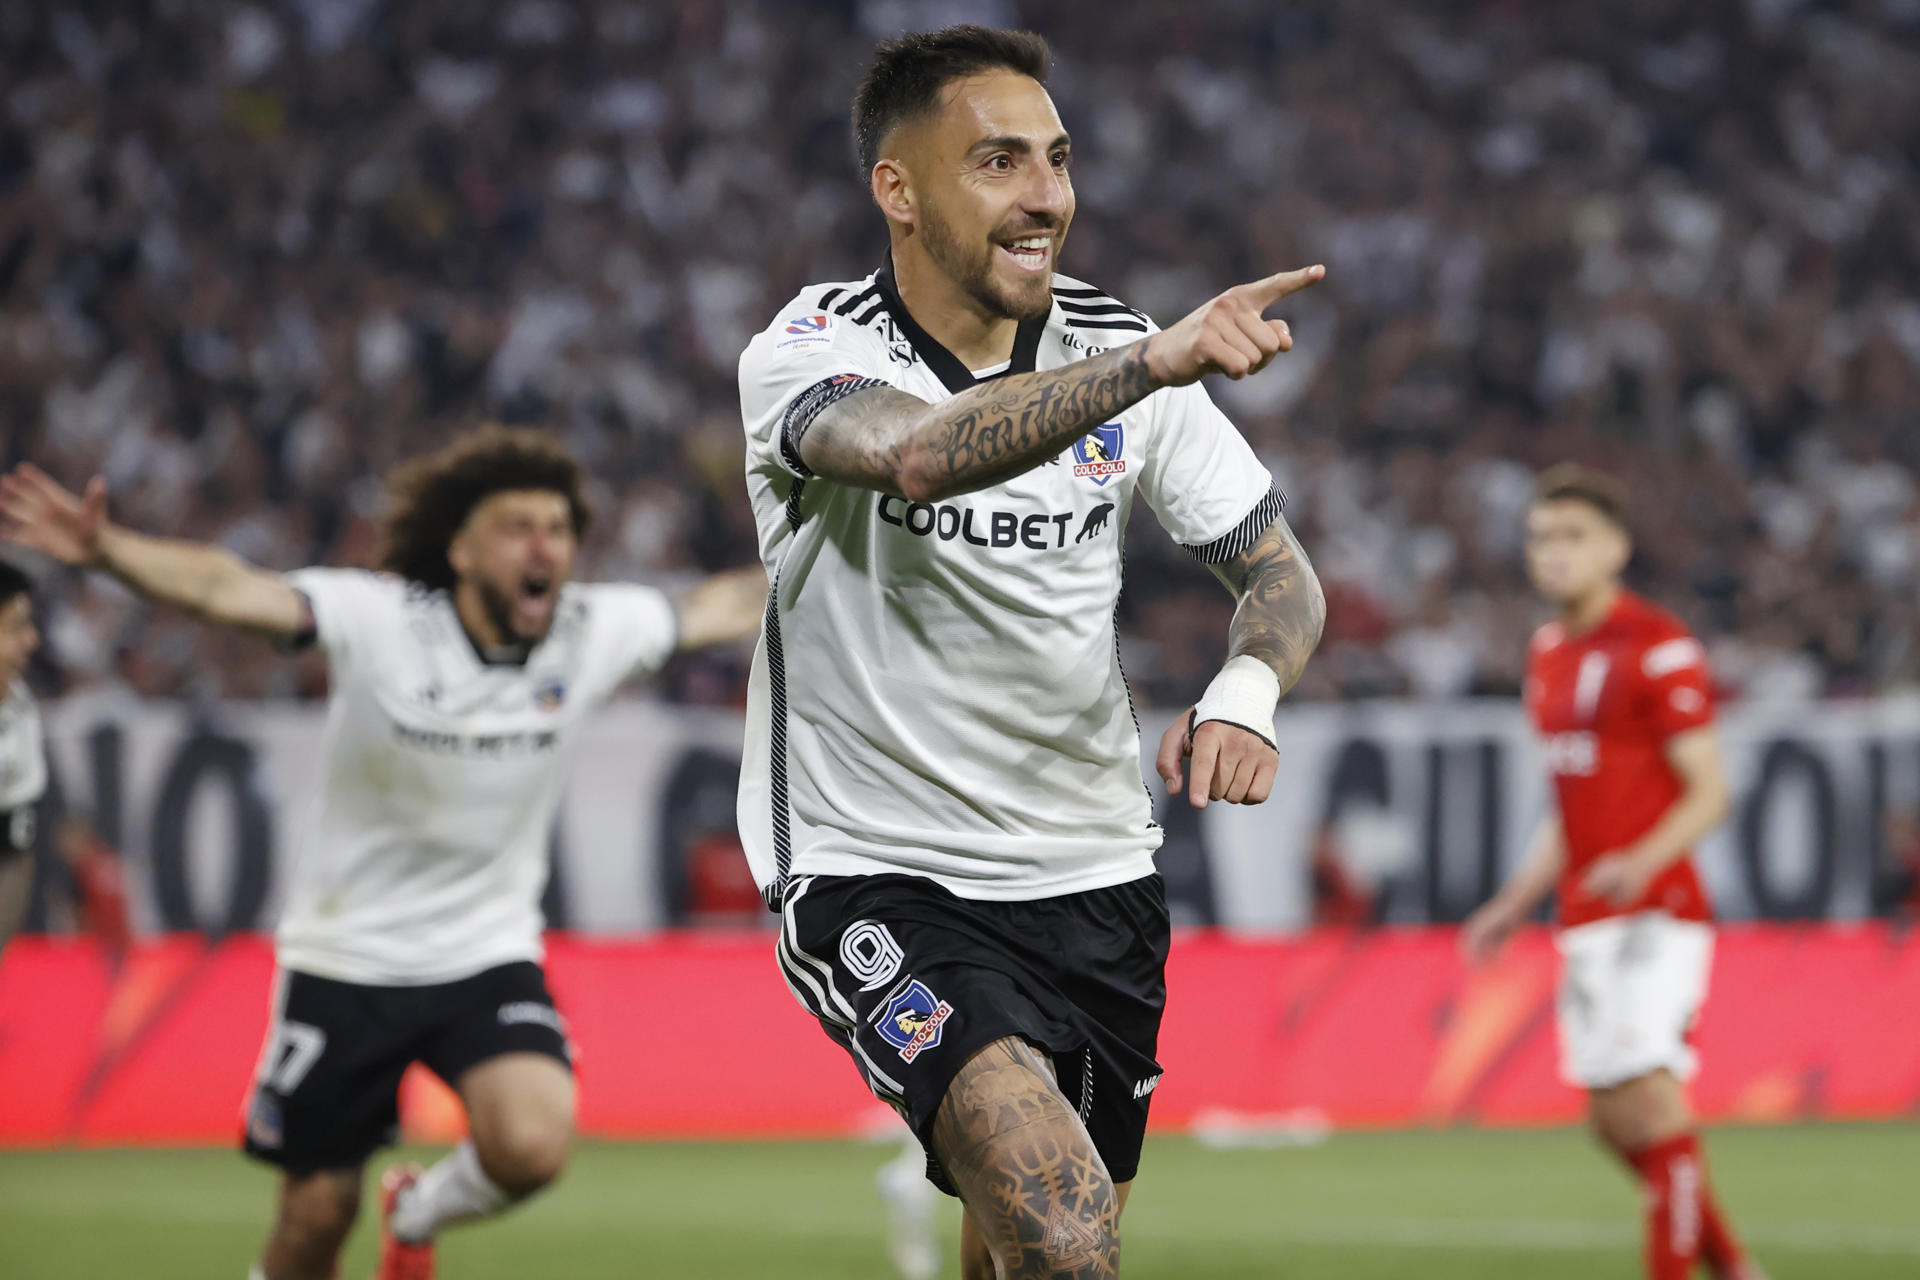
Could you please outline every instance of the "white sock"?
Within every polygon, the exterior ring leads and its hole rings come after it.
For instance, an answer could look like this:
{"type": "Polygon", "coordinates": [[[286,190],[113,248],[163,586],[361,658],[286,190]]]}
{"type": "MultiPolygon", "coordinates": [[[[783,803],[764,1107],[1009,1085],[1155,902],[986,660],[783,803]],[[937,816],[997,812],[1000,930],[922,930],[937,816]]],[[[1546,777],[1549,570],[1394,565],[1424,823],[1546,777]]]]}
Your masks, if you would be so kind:
{"type": "Polygon", "coordinates": [[[417,1243],[431,1240],[441,1227],[493,1215],[508,1205],[511,1197],[485,1175],[471,1141],[465,1143],[430,1168],[399,1196],[392,1218],[393,1233],[400,1240],[417,1243]]]}
{"type": "Polygon", "coordinates": [[[250,1267],[248,1280],[266,1280],[265,1273],[259,1265],[255,1264],[250,1267]]]}

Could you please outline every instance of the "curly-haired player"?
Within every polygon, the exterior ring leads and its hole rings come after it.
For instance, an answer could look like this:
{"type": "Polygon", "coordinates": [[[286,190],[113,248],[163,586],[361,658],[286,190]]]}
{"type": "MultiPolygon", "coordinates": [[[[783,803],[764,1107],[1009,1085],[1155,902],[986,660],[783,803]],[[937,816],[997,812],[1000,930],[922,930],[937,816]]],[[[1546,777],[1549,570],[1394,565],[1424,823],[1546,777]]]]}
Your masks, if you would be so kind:
{"type": "Polygon", "coordinates": [[[249,565],[218,547],[148,537],[110,523],[102,480],[77,497],[29,465],[0,480],[0,533],[70,564],[106,569],[142,595],[327,656],[332,686],[316,807],[304,824],[276,940],[278,965],[272,1021],[247,1112],[246,1150],[285,1170],[278,1215],[254,1275],[269,1280],[326,1280],[358,1210],[364,1163],[395,1131],[397,1087],[409,1064],[421,1060],[461,1095],[473,1137],[429,1170],[388,1170],[380,1280],[421,1280],[432,1275],[432,1240],[440,1227],[493,1214],[549,1184],[565,1164],[575,1108],[568,1039],[539,965],[548,837],[579,726],[623,681],[657,670],[676,650],[734,639],[755,630],[765,592],[759,568],[715,577],[676,602],[648,586],[570,583],[576,549],[589,520],[577,462],[537,432],[488,427],[402,468],[390,479],[380,571],[313,568],[282,575],[249,565]]]}

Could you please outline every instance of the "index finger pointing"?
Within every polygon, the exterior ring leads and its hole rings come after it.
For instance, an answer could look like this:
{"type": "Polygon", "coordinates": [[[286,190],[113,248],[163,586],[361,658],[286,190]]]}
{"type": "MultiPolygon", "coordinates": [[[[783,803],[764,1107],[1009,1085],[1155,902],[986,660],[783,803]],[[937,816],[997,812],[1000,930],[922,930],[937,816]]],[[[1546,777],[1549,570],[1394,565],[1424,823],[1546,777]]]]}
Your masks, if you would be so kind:
{"type": "Polygon", "coordinates": [[[1326,270],[1324,265],[1317,264],[1304,268],[1281,272],[1242,286],[1249,300],[1257,309],[1262,310],[1287,296],[1312,286],[1324,278],[1326,270]]]}

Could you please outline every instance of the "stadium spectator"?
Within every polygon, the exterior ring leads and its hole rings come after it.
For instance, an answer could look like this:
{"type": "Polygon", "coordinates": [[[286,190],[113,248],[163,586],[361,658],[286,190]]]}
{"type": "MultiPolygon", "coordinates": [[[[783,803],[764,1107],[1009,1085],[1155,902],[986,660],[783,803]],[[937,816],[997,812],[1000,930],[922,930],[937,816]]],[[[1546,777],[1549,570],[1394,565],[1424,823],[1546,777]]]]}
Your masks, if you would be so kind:
{"type": "MultiPolygon", "coordinates": [[[[1301,317],[1303,348],[1285,375],[1236,387],[1224,404],[1285,484],[1334,601],[1327,646],[1296,697],[1513,692],[1533,624],[1513,534],[1533,469],[1569,456],[1640,476],[1635,589],[1684,612],[1732,696],[1860,694],[1911,684],[1920,665],[1920,430],[1920,182],[1920,9],[1911,4],[1634,0],[1610,6],[1139,5],[861,0],[816,5],[320,0],[172,7],[149,2],[9,7],[0,39],[0,465],[31,457],[75,482],[103,469],[139,526],[220,542],[261,564],[366,563],[380,474],[483,417],[550,424],[590,466],[604,523],[586,553],[593,576],[671,581],[745,558],[754,542],[740,475],[732,375],[751,327],[806,280],[861,277],[883,249],[846,174],[843,105],[875,34],[960,17],[1037,27],[1060,51],[1060,110],[1083,122],[1077,175],[1087,204],[1064,268],[1134,299],[1165,321],[1274,261],[1328,261],[1331,284],[1301,317]]],[[[316,674],[73,582],[53,593],[57,660],[104,665],[147,694],[317,696],[316,674]]],[[[1211,671],[1180,637],[1218,632],[1193,611],[1226,607],[1195,568],[1143,537],[1124,602],[1128,665],[1147,700],[1183,705],[1211,671]]],[[[693,659],[667,678],[673,697],[723,703],[741,695],[737,658],[693,659]]]]}

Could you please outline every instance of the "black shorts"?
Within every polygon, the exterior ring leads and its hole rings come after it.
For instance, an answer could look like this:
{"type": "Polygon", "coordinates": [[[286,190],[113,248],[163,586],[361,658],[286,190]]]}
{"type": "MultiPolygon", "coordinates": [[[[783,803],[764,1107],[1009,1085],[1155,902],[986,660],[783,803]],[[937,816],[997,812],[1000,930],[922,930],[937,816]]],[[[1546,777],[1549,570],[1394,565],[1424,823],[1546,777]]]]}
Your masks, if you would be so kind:
{"type": "MultiPolygon", "coordinates": [[[[926,1145],[939,1107],[960,1067],[982,1048],[1001,1038],[1020,1036],[1051,1055],[1062,1093],[1078,1111],[1115,1182],[1129,1181],[1137,1171],[1150,1100],[1162,1071],[1154,1056],[1165,1000],[1164,968],[1169,946],[1169,916],[1159,874],[1093,891],[1026,901],[979,901],[959,898],[925,876],[884,875],[797,878],[786,892],[778,956],[789,987],[833,1039],[847,1049],[873,1094],[894,1106],[926,1145]]],[[[954,1189],[931,1159],[928,1176],[950,1195],[954,1189]]]]}
{"type": "Polygon", "coordinates": [[[420,1060],[451,1086],[471,1066],[509,1052],[540,1052],[571,1067],[569,1042],[538,963],[523,961],[502,965],[454,982],[419,986],[364,986],[282,969],[276,976],[275,1009],[248,1106],[244,1148],[249,1154],[297,1173],[359,1166],[398,1135],[398,1089],[407,1066],[420,1060]]]}

